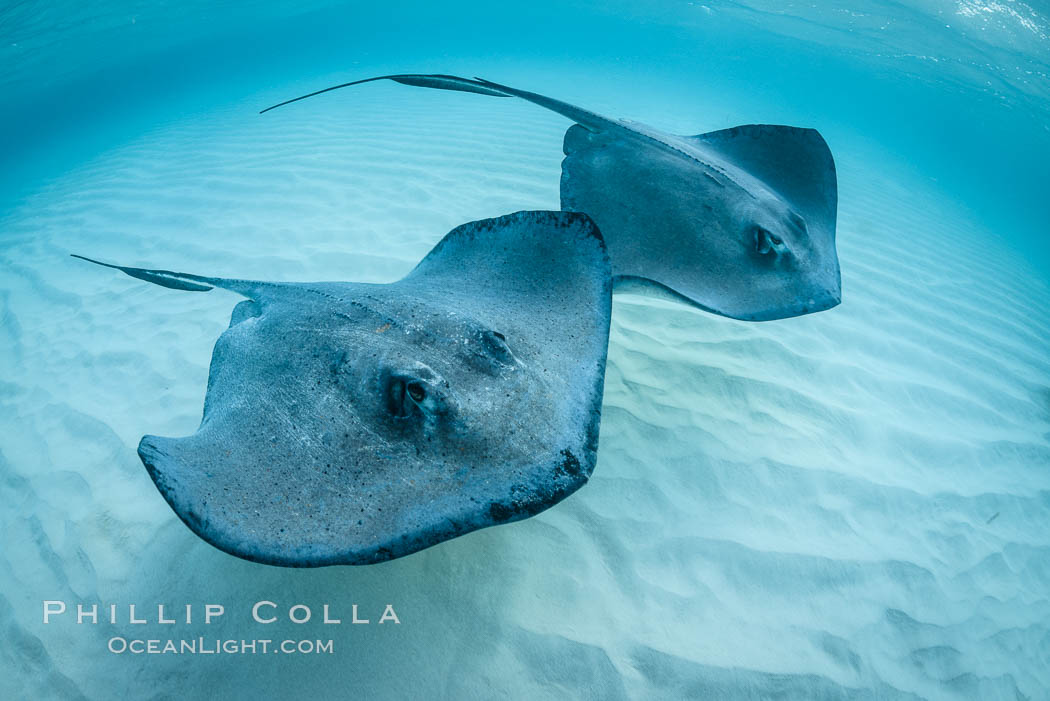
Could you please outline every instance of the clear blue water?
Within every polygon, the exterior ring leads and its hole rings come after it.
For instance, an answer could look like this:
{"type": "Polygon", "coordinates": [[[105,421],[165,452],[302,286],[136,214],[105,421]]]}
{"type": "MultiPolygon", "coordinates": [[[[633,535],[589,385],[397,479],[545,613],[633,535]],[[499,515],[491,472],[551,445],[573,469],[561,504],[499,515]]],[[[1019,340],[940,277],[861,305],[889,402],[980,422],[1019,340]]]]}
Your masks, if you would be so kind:
{"type": "Polygon", "coordinates": [[[0,9],[0,160],[1,337],[0,626],[0,696],[7,698],[255,698],[335,690],[368,698],[404,698],[422,687],[438,698],[766,698],[1045,698],[1050,647],[1050,260],[1050,14],[1035,2],[958,0],[837,4],[741,2],[573,2],[498,9],[482,3],[133,3],[103,7],[25,2],[0,9]],[[235,560],[198,541],[166,508],[134,454],[141,434],[186,435],[199,420],[211,346],[229,318],[230,298],[175,294],[80,267],[65,256],[72,251],[133,264],[259,279],[393,281],[460,222],[528,208],[556,208],[563,119],[524,103],[375,83],[257,116],[266,105],[333,83],[390,72],[438,72],[481,76],[685,134],[762,121],[819,128],[839,166],[843,305],[826,313],[768,324],[744,324],[632,295],[616,299],[598,469],[586,489],[535,519],[474,534],[375,568],[288,571],[235,560]],[[331,637],[335,656],[203,657],[111,655],[105,641],[114,636],[331,637]],[[211,626],[41,624],[40,599],[145,605],[226,603],[226,620],[211,626]],[[378,611],[393,602],[402,620],[399,627],[251,625],[243,609],[258,599],[378,611]]]}

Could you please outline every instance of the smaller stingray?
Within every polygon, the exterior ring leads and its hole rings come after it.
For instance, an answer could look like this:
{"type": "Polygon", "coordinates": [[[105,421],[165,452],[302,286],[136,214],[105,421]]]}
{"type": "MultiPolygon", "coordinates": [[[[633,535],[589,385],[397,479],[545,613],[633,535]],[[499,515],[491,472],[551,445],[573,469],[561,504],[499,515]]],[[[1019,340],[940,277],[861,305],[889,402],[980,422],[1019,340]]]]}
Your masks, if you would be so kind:
{"type": "Polygon", "coordinates": [[[387,79],[407,85],[526,99],[577,122],[565,133],[561,183],[561,209],[588,213],[599,227],[609,249],[617,290],[639,290],[671,297],[711,312],[738,319],[757,321],[783,318],[830,309],[841,301],[841,282],[835,243],[837,180],[832,154],[816,130],[774,125],[748,125],[692,136],[672,135],[636,122],[610,119],[556,99],[484,80],[445,75],[405,74],[369,78],[338,85],[274,105],[264,111],[338,88],[387,79]]]}
{"type": "Polygon", "coordinates": [[[178,439],[144,436],[137,451],[158,489],[181,519],[202,538],[222,550],[253,561],[288,566],[372,563],[399,557],[483,527],[527,518],[553,505],[585,484],[595,465],[611,307],[611,268],[600,232],[586,215],[561,212],[523,212],[471,223],[453,229],[403,280],[390,284],[261,282],[107,265],[140,279],[177,290],[206,291],[216,286],[244,296],[214,348],[202,421],[195,435],[178,439]]]}

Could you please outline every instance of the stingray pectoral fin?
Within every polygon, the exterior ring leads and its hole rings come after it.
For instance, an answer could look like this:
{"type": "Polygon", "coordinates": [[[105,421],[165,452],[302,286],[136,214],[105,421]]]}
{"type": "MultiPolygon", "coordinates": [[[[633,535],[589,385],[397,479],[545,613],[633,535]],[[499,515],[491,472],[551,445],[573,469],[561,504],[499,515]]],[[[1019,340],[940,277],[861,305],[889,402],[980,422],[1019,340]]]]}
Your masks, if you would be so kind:
{"type": "Polygon", "coordinates": [[[185,291],[205,292],[217,287],[238,293],[251,298],[257,298],[264,284],[255,281],[220,278],[206,277],[185,273],[156,269],[146,269],[116,265],[107,263],[76,254],[69,254],[73,257],[98,265],[119,270],[132,277],[168,288],[185,291]]]}
{"type": "Polygon", "coordinates": [[[834,236],[837,207],[837,179],[834,161],[829,147],[819,132],[813,129],[776,125],[744,125],[728,129],[683,138],[697,141],[716,151],[728,160],[752,174],[793,204],[811,227],[816,226],[834,236]]]}
{"type": "Polygon", "coordinates": [[[526,314],[551,313],[574,315],[597,304],[603,308],[608,305],[607,294],[611,289],[610,263],[602,235],[588,215],[574,212],[523,211],[496,218],[463,224],[447,234],[402,282],[434,289],[454,290],[479,298],[499,300],[501,306],[526,314]]]}
{"type": "MultiPolygon", "coordinates": [[[[500,360],[504,368],[519,366],[536,397],[519,396],[520,389],[506,395],[520,410],[507,415],[503,427],[523,419],[536,433],[530,440],[528,465],[512,478],[504,471],[505,486],[480,501],[486,506],[473,518],[477,527],[525,518],[553,505],[584,484],[595,468],[611,313],[612,282],[610,261],[601,234],[589,215],[571,212],[527,211],[461,225],[447,234],[407,277],[392,286],[413,297],[466,314],[493,331],[486,353],[500,360]]],[[[493,373],[504,382],[518,370],[493,373]]],[[[500,484],[492,474],[490,485],[500,484]]]]}

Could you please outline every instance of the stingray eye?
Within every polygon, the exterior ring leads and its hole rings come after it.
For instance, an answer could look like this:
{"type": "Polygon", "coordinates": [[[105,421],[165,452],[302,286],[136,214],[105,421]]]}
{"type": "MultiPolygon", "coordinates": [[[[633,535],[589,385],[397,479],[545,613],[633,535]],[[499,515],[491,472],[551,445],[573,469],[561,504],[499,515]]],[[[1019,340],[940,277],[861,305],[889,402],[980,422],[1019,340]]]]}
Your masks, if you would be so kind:
{"type": "Polygon", "coordinates": [[[476,329],[468,341],[467,351],[468,355],[467,359],[471,366],[490,375],[496,375],[508,368],[517,365],[518,361],[508,345],[507,338],[504,333],[488,329],[476,329]]]}
{"type": "Polygon", "coordinates": [[[409,362],[398,360],[390,365],[382,364],[379,369],[378,378],[382,400],[388,413],[392,418],[400,420],[395,424],[401,429],[408,430],[423,425],[432,427],[456,413],[456,399],[447,381],[431,368],[422,362],[409,362]]]}
{"type": "Polygon", "coordinates": [[[784,252],[787,250],[782,238],[778,236],[761,226],[754,227],[754,249],[757,254],[763,256],[775,256],[784,252]]]}
{"type": "Polygon", "coordinates": [[[407,393],[411,399],[419,405],[425,401],[427,394],[423,385],[417,382],[410,382],[406,384],[407,393]]]}
{"type": "Polygon", "coordinates": [[[426,367],[415,368],[419,373],[391,373],[385,376],[385,399],[386,407],[392,417],[405,420],[422,418],[428,420],[449,416],[453,411],[453,402],[443,380],[426,367]]]}

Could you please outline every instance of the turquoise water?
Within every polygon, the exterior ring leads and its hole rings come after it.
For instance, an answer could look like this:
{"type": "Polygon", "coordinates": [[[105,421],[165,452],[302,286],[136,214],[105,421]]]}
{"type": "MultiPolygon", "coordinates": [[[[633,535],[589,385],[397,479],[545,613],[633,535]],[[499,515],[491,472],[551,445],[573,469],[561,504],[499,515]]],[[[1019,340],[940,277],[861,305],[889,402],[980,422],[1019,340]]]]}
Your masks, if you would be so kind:
{"type": "Polygon", "coordinates": [[[329,692],[383,698],[563,698],[1044,698],[1050,688],[1050,364],[1049,353],[1050,19],[1034,2],[927,1],[904,7],[895,3],[567,3],[496,9],[480,4],[137,3],[107,8],[22,3],[0,10],[1,111],[0,238],[2,325],[0,553],[0,696],[7,698],[253,698],[329,692]],[[212,344],[229,320],[231,297],[174,293],[76,263],[69,251],[134,265],[258,279],[391,281],[406,273],[448,229],[466,221],[528,208],[556,208],[564,119],[519,101],[372,84],[257,115],[267,105],[332,83],[391,72],[438,72],[480,76],[686,135],[756,121],[818,127],[837,157],[843,304],[828,313],[751,325],[630,294],[615,299],[598,466],[591,483],[564,503],[528,521],[478,532],[383,566],[292,571],[238,561],[198,541],[164,505],[134,453],[141,434],[187,435],[199,422],[212,344]],[[332,638],[334,655],[201,656],[109,654],[112,637],[332,638]],[[149,606],[224,603],[229,613],[217,624],[78,625],[68,616],[44,627],[40,600],[149,606]],[[391,602],[403,621],[397,626],[253,625],[245,610],[260,599],[347,612],[355,602],[374,619],[391,602]]]}

